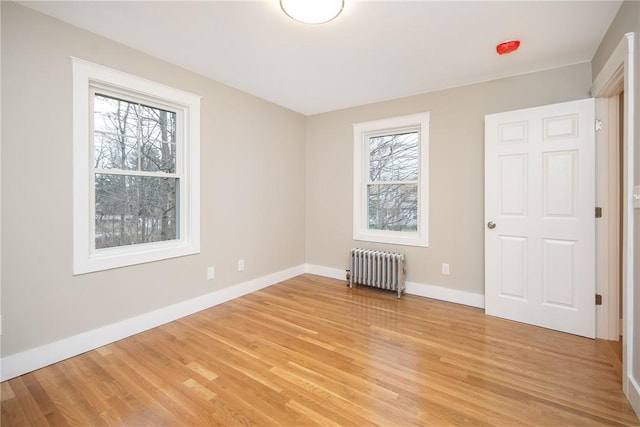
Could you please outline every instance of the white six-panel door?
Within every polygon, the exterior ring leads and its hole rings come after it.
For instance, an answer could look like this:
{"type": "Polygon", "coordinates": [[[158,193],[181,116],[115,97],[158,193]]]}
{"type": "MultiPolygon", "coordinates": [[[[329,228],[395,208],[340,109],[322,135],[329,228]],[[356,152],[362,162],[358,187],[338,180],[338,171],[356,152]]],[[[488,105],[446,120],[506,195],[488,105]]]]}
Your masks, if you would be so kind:
{"type": "Polygon", "coordinates": [[[593,98],[571,102],[489,115],[485,116],[485,306],[487,314],[588,337],[595,338],[595,143],[593,98]]]}

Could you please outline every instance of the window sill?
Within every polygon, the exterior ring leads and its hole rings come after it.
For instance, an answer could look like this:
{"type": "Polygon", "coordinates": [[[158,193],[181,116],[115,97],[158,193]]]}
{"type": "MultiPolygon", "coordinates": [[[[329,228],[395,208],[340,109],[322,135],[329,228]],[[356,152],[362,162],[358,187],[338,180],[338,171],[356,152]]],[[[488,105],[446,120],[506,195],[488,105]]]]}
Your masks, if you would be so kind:
{"type": "Polygon", "coordinates": [[[417,233],[398,233],[379,231],[379,232],[368,230],[367,231],[355,232],[353,236],[353,240],[377,243],[395,244],[398,245],[420,247],[429,247],[427,236],[421,236],[417,233]]]}
{"type": "Polygon", "coordinates": [[[174,241],[170,242],[160,242],[118,247],[97,250],[90,254],[87,258],[77,259],[74,263],[73,274],[78,275],[127,266],[185,256],[199,253],[200,249],[198,245],[182,241],[174,241]]]}

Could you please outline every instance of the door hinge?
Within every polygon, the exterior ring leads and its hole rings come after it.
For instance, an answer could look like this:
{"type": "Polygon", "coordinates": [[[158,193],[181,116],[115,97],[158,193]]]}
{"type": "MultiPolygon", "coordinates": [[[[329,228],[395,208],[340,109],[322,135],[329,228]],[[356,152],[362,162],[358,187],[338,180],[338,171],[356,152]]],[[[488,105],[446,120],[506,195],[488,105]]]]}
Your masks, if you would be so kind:
{"type": "Polygon", "coordinates": [[[595,218],[602,218],[602,207],[596,207],[595,210],[595,218]]]}
{"type": "Polygon", "coordinates": [[[595,305],[602,305],[602,295],[598,294],[596,294],[595,297],[595,305]]]}
{"type": "Polygon", "coordinates": [[[603,128],[603,124],[602,120],[596,119],[595,122],[595,127],[594,125],[595,131],[599,131],[603,128]]]}

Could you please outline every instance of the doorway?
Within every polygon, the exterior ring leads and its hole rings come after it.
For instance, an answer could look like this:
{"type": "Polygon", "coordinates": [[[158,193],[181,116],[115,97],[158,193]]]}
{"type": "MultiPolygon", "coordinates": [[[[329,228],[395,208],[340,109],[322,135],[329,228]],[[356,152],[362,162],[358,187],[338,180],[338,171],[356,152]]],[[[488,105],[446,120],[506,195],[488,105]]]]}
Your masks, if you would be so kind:
{"type": "Polygon", "coordinates": [[[597,266],[596,289],[598,305],[596,306],[597,318],[597,338],[618,341],[621,334],[622,292],[621,286],[622,268],[621,256],[622,250],[622,200],[623,140],[624,98],[622,88],[619,88],[620,92],[606,98],[596,98],[596,124],[597,192],[596,205],[599,209],[599,217],[596,221],[597,255],[597,266]]]}
{"type": "Polygon", "coordinates": [[[640,386],[637,381],[637,375],[634,371],[633,361],[638,357],[637,350],[634,351],[636,335],[634,328],[634,318],[637,314],[634,308],[634,217],[633,206],[631,202],[634,179],[634,149],[635,133],[634,120],[635,110],[634,95],[635,91],[634,74],[634,33],[626,33],[594,81],[591,92],[592,96],[603,98],[611,98],[624,92],[622,114],[624,118],[621,130],[623,142],[621,153],[622,162],[620,186],[622,190],[621,205],[621,224],[622,234],[621,239],[622,247],[620,256],[622,265],[621,273],[622,291],[620,295],[621,300],[623,324],[621,329],[623,337],[622,346],[622,389],[636,412],[640,414],[640,386]]]}

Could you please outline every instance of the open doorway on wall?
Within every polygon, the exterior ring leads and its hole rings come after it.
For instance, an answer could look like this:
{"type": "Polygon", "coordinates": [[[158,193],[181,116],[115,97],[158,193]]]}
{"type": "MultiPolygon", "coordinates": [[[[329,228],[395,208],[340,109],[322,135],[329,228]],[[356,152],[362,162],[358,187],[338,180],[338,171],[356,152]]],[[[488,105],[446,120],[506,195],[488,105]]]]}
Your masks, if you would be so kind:
{"type": "Polygon", "coordinates": [[[624,93],[622,80],[607,98],[597,98],[596,103],[596,131],[597,183],[597,205],[600,209],[598,213],[601,217],[596,220],[597,244],[597,303],[602,304],[597,306],[597,337],[608,341],[610,347],[612,363],[622,381],[623,339],[622,317],[623,297],[622,287],[623,219],[623,199],[624,165],[623,161],[624,151],[624,93]]]}
{"type": "Polygon", "coordinates": [[[607,203],[607,209],[618,209],[619,213],[614,212],[609,217],[609,226],[598,229],[598,291],[606,291],[610,293],[606,306],[603,294],[603,305],[598,307],[597,323],[598,337],[616,341],[622,335],[621,367],[622,389],[636,411],[640,411],[640,389],[634,379],[632,362],[637,355],[634,349],[634,324],[633,289],[634,277],[633,208],[630,202],[633,185],[633,143],[635,139],[635,128],[633,119],[635,112],[634,94],[634,33],[626,33],[593,82],[591,94],[602,101],[596,103],[597,115],[604,111],[606,119],[602,121],[603,126],[608,123],[608,129],[603,136],[607,138],[609,149],[617,148],[618,154],[609,155],[606,166],[610,168],[607,172],[600,169],[605,163],[600,161],[598,151],[598,189],[606,188],[608,192],[607,198],[598,201],[607,203]],[[610,251],[618,252],[619,260],[608,256],[610,251]],[[603,251],[599,244],[607,245],[607,252],[603,251]],[[618,275],[617,281],[610,279],[610,275],[618,275]],[[602,238],[600,231],[605,231],[609,234],[602,238]],[[619,224],[618,228],[610,226],[617,221],[619,224]],[[620,326],[620,312],[622,316],[622,326],[620,326]]]}
{"type": "Polygon", "coordinates": [[[596,130],[597,192],[596,205],[598,209],[596,213],[599,217],[596,221],[597,257],[597,282],[596,286],[597,336],[599,338],[619,342],[621,334],[622,300],[623,295],[621,291],[622,278],[622,207],[623,157],[624,151],[622,146],[624,131],[624,98],[622,88],[617,88],[614,95],[596,100],[596,130]]]}

